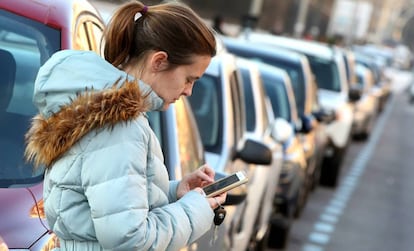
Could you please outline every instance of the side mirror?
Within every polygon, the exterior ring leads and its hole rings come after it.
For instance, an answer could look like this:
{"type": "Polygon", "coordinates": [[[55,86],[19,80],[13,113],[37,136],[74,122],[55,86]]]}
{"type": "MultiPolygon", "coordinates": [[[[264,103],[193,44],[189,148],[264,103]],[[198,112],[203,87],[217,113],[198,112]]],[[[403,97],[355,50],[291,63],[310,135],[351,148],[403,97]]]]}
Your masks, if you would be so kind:
{"type": "Polygon", "coordinates": [[[321,109],[312,113],[315,118],[316,118],[318,122],[320,122],[328,124],[335,120],[336,118],[336,114],[334,110],[331,110],[321,109]]]}
{"type": "Polygon", "coordinates": [[[276,118],[273,124],[271,134],[272,138],[276,141],[283,144],[291,138],[294,133],[291,124],[284,119],[280,118],[276,118]]]}
{"type": "Polygon", "coordinates": [[[251,139],[247,139],[244,144],[242,149],[236,153],[235,158],[239,158],[244,161],[251,164],[266,165],[270,165],[272,161],[272,153],[269,147],[262,143],[251,139]]]}
{"type": "Polygon", "coordinates": [[[301,118],[302,122],[302,127],[301,132],[304,133],[308,133],[312,131],[314,127],[313,123],[314,121],[314,117],[312,116],[303,115],[301,118]]]}
{"type": "Polygon", "coordinates": [[[348,96],[348,97],[351,102],[355,102],[357,101],[361,98],[362,94],[362,89],[360,87],[356,86],[352,86],[349,91],[348,96]]]}

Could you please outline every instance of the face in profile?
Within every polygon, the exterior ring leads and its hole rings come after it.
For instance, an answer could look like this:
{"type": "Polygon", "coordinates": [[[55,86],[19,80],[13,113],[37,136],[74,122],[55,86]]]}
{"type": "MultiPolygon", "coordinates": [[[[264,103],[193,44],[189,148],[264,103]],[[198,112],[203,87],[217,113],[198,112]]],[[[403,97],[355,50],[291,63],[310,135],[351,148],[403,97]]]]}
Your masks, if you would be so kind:
{"type": "Polygon", "coordinates": [[[159,68],[154,74],[150,84],[152,88],[164,101],[164,105],[163,109],[167,109],[169,105],[180,99],[181,96],[190,96],[192,93],[192,89],[195,82],[198,79],[203,75],[209,64],[211,60],[211,56],[203,56],[197,55],[193,57],[193,63],[186,65],[181,65],[168,69],[167,64],[165,69],[159,68]]]}

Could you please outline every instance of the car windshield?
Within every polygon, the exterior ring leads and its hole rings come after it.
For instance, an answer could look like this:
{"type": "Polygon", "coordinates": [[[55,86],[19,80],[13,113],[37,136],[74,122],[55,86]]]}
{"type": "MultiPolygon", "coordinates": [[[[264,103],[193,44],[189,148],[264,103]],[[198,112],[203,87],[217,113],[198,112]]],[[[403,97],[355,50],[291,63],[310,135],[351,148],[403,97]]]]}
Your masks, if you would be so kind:
{"type": "Polygon", "coordinates": [[[60,32],[45,25],[0,9],[0,70],[2,77],[0,84],[0,180],[0,187],[7,187],[17,185],[22,185],[32,183],[42,179],[44,168],[40,167],[35,170],[31,164],[25,162],[24,157],[24,151],[25,147],[24,136],[29,126],[31,118],[36,114],[36,110],[32,102],[32,97],[36,75],[41,64],[55,52],[59,50],[60,46],[60,32]]]}
{"type": "Polygon", "coordinates": [[[341,87],[340,82],[339,75],[336,63],[330,60],[323,59],[318,57],[308,56],[311,68],[316,78],[318,88],[339,92],[341,91],[341,87]]]}
{"type": "Polygon", "coordinates": [[[281,79],[276,77],[269,74],[263,74],[262,77],[266,92],[270,99],[274,114],[276,118],[283,118],[287,120],[287,121],[291,121],[291,114],[290,105],[287,92],[284,84],[281,79]]]}
{"type": "Polygon", "coordinates": [[[255,52],[254,50],[246,50],[240,49],[236,46],[232,47],[231,43],[227,45],[227,47],[231,53],[232,52],[242,57],[250,59],[256,61],[263,62],[268,64],[285,70],[289,76],[291,80],[293,91],[295,96],[295,100],[299,115],[301,115],[304,113],[306,97],[306,85],[303,71],[302,66],[299,62],[295,62],[289,61],[285,58],[259,52],[255,52]]]}
{"type": "Polygon", "coordinates": [[[206,151],[214,152],[218,152],[221,144],[221,135],[220,131],[221,125],[221,115],[220,86],[220,76],[211,75],[206,73],[198,80],[197,80],[193,88],[192,95],[188,97],[199,129],[202,142],[206,151]]]}

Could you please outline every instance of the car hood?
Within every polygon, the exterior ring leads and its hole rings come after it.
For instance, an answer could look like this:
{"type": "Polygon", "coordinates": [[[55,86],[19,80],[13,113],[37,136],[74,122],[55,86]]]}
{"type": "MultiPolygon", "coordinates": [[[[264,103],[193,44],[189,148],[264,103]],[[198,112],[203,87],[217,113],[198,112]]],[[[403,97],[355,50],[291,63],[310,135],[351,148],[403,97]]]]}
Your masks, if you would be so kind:
{"type": "MultiPolygon", "coordinates": [[[[0,217],[1,221],[0,226],[0,235],[9,248],[27,248],[43,235],[48,232],[47,226],[45,221],[39,218],[36,209],[36,203],[41,202],[43,186],[42,187],[42,182],[31,187],[17,188],[0,188],[0,217]]],[[[38,210],[41,214],[43,211],[43,206],[38,210]]]]}

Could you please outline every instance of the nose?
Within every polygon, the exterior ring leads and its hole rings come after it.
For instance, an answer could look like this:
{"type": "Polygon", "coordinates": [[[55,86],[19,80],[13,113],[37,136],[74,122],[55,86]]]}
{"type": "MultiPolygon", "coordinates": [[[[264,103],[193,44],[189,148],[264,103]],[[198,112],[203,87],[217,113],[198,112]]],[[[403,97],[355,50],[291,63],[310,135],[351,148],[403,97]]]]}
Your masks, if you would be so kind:
{"type": "Polygon", "coordinates": [[[191,96],[192,92],[193,85],[185,87],[183,91],[183,95],[189,97],[187,96],[191,96]]]}

